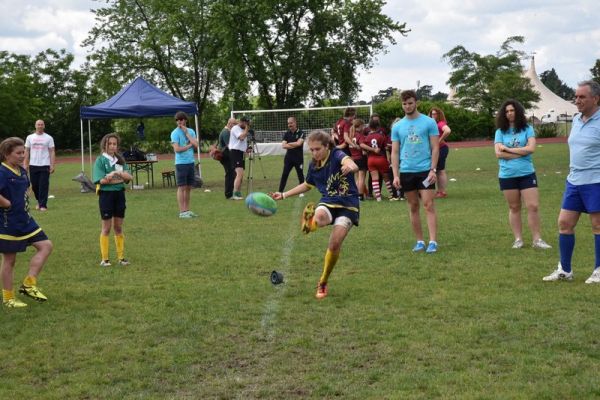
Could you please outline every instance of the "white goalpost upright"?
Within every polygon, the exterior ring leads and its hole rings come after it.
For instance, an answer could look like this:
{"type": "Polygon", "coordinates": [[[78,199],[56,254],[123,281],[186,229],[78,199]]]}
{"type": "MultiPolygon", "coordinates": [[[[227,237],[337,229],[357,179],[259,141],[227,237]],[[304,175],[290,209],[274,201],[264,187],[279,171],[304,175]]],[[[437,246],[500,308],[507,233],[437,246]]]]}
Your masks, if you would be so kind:
{"type": "Polygon", "coordinates": [[[251,121],[251,127],[255,133],[255,139],[260,148],[265,150],[263,154],[285,154],[280,145],[284,134],[287,130],[287,119],[290,117],[295,117],[299,128],[307,134],[316,129],[322,129],[329,132],[336,122],[343,117],[344,111],[347,107],[352,107],[356,109],[356,118],[362,118],[367,124],[372,112],[372,105],[351,105],[347,106],[323,107],[265,110],[237,110],[231,111],[231,117],[238,119],[243,116],[248,117],[251,121]],[[277,145],[273,146],[274,152],[269,151],[269,143],[277,145]]]}

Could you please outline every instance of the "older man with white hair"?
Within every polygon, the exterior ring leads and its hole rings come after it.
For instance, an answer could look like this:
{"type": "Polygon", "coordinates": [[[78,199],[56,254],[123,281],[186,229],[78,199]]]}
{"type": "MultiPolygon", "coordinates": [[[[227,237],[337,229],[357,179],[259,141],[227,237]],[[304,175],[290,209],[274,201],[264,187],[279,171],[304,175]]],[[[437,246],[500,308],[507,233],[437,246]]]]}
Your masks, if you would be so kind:
{"type": "Polygon", "coordinates": [[[544,281],[573,280],[571,262],[575,244],[575,227],[582,213],[589,213],[595,242],[595,267],[593,273],[585,282],[589,284],[600,283],[600,105],[600,83],[590,80],[580,83],[575,94],[576,99],[575,103],[580,113],[575,116],[568,141],[570,153],[570,171],[567,177],[565,190],[558,220],[559,228],[559,239],[560,261],[556,270],[551,274],[543,278],[544,281]]]}

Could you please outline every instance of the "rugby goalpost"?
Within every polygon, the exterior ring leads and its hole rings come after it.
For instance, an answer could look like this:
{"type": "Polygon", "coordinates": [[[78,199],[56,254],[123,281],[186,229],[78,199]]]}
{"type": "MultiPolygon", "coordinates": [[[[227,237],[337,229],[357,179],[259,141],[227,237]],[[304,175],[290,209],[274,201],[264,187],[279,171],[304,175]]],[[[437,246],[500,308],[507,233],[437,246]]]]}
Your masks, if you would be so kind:
{"type": "Polygon", "coordinates": [[[231,117],[238,119],[244,116],[248,117],[251,121],[251,127],[255,133],[255,139],[258,146],[264,150],[264,155],[277,154],[284,154],[285,150],[281,149],[281,144],[284,133],[287,131],[287,119],[290,117],[296,117],[298,128],[302,130],[307,134],[312,130],[321,129],[329,132],[336,122],[343,117],[344,110],[349,107],[355,108],[356,112],[356,118],[363,119],[367,124],[372,113],[372,105],[349,105],[347,106],[322,107],[264,110],[235,110],[231,111],[231,117]]]}

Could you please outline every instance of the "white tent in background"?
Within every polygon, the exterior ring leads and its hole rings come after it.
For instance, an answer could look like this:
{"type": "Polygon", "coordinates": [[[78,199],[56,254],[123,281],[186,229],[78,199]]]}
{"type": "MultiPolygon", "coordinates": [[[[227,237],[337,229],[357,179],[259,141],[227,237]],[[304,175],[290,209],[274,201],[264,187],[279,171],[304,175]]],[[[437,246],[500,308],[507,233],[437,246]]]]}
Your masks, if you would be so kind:
{"type": "Polygon", "coordinates": [[[534,57],[532,56],[529,70],[524,71],[523,76],[529,79],[533,87],[540,95],[540,100],[530,109],[526,111],[527,117],[535,117],[541,121],[543,117],[544,122],[554,122],[558,120],[571,120],[574,114],[578,112],[577,107],[572,103],[561,98],[545,86],[541,81],[538,76],[535,68],[534,57]]]}

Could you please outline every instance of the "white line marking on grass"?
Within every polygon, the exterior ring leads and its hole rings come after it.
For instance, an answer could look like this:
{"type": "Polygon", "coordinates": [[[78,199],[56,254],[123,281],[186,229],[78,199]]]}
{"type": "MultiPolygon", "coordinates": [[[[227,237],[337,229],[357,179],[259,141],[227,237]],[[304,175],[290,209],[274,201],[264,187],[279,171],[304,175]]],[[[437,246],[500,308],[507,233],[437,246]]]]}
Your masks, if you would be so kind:
{"type": "Polygon", "coordinates": [[[280,264],[279,268],[274,268],[283,274],[284,278],[284,282],[279,285],[270,285],[274,288],[273,292],[266,301],[265,308],[261,320],[261,326],[267,338],[271,341],[275,336],[275,324],[281,298],[287,289],[288,273],[291,261],[291,255],[294,247],[294,243],[298,228],[299,207],[302,203],[301,199],[296,197],[291,213],[290,223],[288,227],[287,238],[283,246],[280,264]]]}

